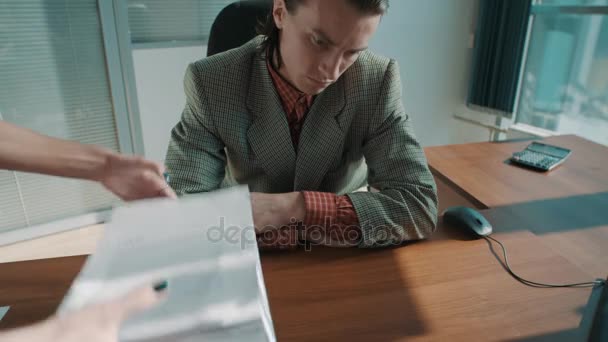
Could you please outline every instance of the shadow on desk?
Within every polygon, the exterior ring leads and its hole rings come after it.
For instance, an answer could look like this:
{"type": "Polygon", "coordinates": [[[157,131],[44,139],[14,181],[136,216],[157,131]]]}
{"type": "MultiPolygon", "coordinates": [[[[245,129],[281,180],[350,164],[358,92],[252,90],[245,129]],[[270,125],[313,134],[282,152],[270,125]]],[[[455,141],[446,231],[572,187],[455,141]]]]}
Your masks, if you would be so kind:
{"type": "Polygon", "coordinates": [[[402,275],[406,271],[396,258],[395,248],[377,250],[345,249],[327,248],[314,246],[310,252],[301,250],[285,254],[262,254],[262,265],[278,341],[333,341],[340,340],[347,336],[349,340],[398,340],[417,335],[422,335],[425,331],[425,326],[402,275]]]}
{"type": "Polygon", "coordinates": [[[484,214],[490,222],[501,222],[499,231],[529,230],[536,234],[542,234],[562,232],[604,226],[608,225],[608,192],[602,192],[593,194],[533,201],[498,207],[485,211],[484,214]]]}
{"type": "MultiPolygon", "coordinates": [[[[481,211],[493,227],[493,235],[500,240],[508,238],[505,234],[513,235],[524,232],[532,233],[539,241],[534,245],[541,248],[540,244],[549,247],[573,264],[584,270],[591,277],[604,277],[607,271],[608,259],[608,249],[604,246],[608,245],[608,192],[601,192],[592,194],[542,200],[538,200],[497,207],[481,211]]],[[[444,231],[438,236],[450,239],[463,240],[477,239],[472,235],[450,227],[441,227],[444,231]]],[[[512,243],[507,243],[507,249],[517,253],[528,253],[519,246],[512,243]]]]}
{"type": "Polygon", "coordinates": [[[580,340],[580,333],[576,328],[571,330],[561,331],[553,333],[535,336],[531,336],[515,339],[504,341],[507,342],[562,342],[583,341],[587,340],[580,340]]]}
{"type": "MultiPolygon", "coordinates": [[[[554,233],[559,233],[584,229],[608,226],[608,192],[526,202],[505,206],[496,207],[492,209],[479,210],[488,220],[493,227],[494,232],[512,232],[526,230],[538,235],[554,233]]],[[[445,238],[459,240],[474,240],[479,238],[471,232],[459,230],[453,227],[444,226],[440,221],[438,238],[445,238]]]]}
{"type": "MultiPolygon", "coordinates": [[[[608,226],[608,192],[594,194],[533,201],[498,207],[491,209],[476,209],[484,215],[493,227],[494,233],[502,233],[515,232],[524,230],[539,235],[554,233],[559,233],[608,226]]],[[[443,224],[443,218],[439,217],[438,232],[433,235],[432,240],[443,240],[448,239],[464,241],[476,240],[480,238],[472,232],[460,229],[443,224]]]]}
{"type": "MultiPolygon", "coordinates": [[[[515,269],[537,281],[563,276],[570,281],[548,281],[556,283],[591,280],[598,277],[605,277],[608,263],[608,251],[605,247],[608,243],[608,191],[593,194],[525,202],[481,211],[494,227],[493,237],[506,243],[513,263],[524,262],[515,269]],[[535,254],[540,255],[542,250],[559,255],[550,262],[530,262],[528,266],[524,266],[527,258],[535,254]],[[569,278],[574,266],[583,272],[575,277],[569,278]],[[531,272],[531,268],[536,268],[536,272],[531,272]],[[584,274],[590,278],[585,279],[584,274]]],[[[521,337],[505,339],[511,342],[578,341],[601,341],[593,338],[588,339],[594,317],[593,308],[598,302],[593,296],[602,287],[596,287],[592,292],[586,305],[579,308],[581,319],[578,327],[531,335],[521,334],[521,337]]],[[[441,224],[442,231],[438,239],[475,240],[472,234],[441,224]]],[[[566,313],[562,310],[554,311],[547,310],[544,314],[550,319],[566,313]]],[[[490,247],[494,258],[503,265],[502,259],[490,247]]],[[[535,325],[538,321],[530,321],[529,325],[535,325]]],[[[514,327],[514,334],[519,332],[514,327]]],[[[537,292],[539,296],[545,293],[537,292]]],[[[539,326],[539,330],[545,327],[539,326]]]]}

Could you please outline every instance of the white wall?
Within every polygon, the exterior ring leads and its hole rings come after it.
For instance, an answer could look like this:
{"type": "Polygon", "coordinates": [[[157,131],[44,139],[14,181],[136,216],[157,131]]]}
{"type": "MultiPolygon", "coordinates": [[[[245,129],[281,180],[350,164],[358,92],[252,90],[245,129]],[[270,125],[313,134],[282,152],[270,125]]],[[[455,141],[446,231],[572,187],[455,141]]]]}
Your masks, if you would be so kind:
{"type": "MultiPolygon", "coordinates": [[[[422,1],[404,0],[392,0],[389,12],[384,18],[370,46],[375,52],[395,59],[400,63],[404,95],[404,104],[413,121],[416,135],[424,146],[489,140],[488,130],[453,118],[454,113],[471,113],[465,106],[472,50],[469,46],[479,0],[426,0],[422,1]]],[[[206,49],[202,47],[137,50],[133,52],[140,112],[146,157],[161,161],[164,159],[170,131],[179,119],[185,101],[182,82],[187,64],[203,56],[206,49]]],[[[494,120],[491,115],[476,115],[492,125],[494,120]]]]}
{"type": "MultiPolygon", "coordinates": [[[[372,50],[380,54],[396,59],[400,64],[403,89],[403,97],[406,110],[412,119],[416,134],[424,146],[477,141],[487,141],[489,136],[488,130],[451,118],[454,113],[471,112],[465,108],[472,51],[469,47],[477,12],[478,0],[426,0],[422,1],[404,0],[392,0],[388,14],[384,18],[370,46],[372,50]]],[[[486,115],[489,120],[493,123],[493,117],[486,115]]]]}
{"type": "Polygon", "coordinates": [[[164,160],[170,136],[170,131],[179,120],[185,104],[185,96],[183,88],[183,80],[188,64],[206,56],[206,46],[147,49],[133,50],[133,59],[144,146],[145,156],[150,159],[162,162],[164,160]]]}

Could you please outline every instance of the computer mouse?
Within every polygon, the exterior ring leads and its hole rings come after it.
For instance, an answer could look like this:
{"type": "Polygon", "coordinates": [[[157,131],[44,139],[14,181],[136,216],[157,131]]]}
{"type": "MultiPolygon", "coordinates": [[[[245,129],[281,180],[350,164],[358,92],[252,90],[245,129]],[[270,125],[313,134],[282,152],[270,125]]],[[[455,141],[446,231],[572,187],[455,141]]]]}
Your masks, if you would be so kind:
{"type": "Polygon", "coordinates": [[[443,214],[443,221],[447,224],[473,233],[479,236],[486,236],[492,234],[492,227],[488,220],[480,213],[474,209],[462,206],[457,206],[455,207],[451,207],[445,210],[443,214]]]}

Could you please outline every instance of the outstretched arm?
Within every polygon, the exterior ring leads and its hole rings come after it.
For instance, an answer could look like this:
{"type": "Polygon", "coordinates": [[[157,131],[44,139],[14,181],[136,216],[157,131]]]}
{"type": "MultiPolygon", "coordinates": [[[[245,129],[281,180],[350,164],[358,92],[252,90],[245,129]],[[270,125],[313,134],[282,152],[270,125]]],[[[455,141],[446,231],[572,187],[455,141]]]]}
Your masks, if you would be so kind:
{"type": "Polygon", "coordinates": [[[24,128],[0,121],[0,169],[5,169],[97,181],[124,200],[132,200],[159,196],[174,197],[176,196],[163,180],[163,166],[136,156],[126,156],[98,146],[82,144],[75,142],[45,136],[24,128]]]}

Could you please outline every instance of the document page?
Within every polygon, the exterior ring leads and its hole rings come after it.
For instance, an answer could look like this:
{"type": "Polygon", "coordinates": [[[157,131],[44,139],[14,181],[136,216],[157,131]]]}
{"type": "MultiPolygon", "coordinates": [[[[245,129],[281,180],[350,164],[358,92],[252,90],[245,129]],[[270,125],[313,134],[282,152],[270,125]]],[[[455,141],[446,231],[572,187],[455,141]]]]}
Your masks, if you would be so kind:
{"type": "Polygon", "coordinates": [[[161,199],[140,201],[115,209],[95,253],[88,259],[57,312],[61,314],[94,303],[118,297],[137,287],[166,279],[168,283],[168,298],[160,305],[127,321],[120,330],[120,341],[239,341],[244,339],[256,341],[275,341],[253,225],[249,194],[246,187],[236,187],[175,200],[161,199]]]}

